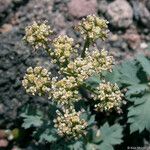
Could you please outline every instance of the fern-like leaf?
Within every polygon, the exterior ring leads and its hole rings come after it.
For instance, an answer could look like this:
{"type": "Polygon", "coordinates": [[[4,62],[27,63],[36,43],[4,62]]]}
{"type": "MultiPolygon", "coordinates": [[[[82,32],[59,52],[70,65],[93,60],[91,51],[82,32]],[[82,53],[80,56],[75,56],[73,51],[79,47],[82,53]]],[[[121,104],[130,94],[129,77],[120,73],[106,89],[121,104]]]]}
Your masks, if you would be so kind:
{"type": "Polygon", "coordinates": [[[23,122],[22,127],[26,129],[30,128],[31,127],[40,127],[43,123],[43,116],[42,112],[34,108],[34,109],[28,105],[24,108],[24,112],[23,112],[19,115],[23,118],[23,122]]]}
{"type": "Polygon", "coordinates": [[[93,143],[90,144],[93,144],[93,147],[96,147],[97,150],[114,150],[113,146],[119,144],[123,143],[122,142],[122,136],[123,138],[122,130],[123,132],[123,127],[118,124],[115,124],[111,126],[110,127],[108,123],[105,123],[100,129],[100,130],[96,132],[95,137],[93,137],[93,143]]]}
{"type": "Polygon", "coordinates": [[[150,131],[150,114],[149,116],[150,112],[150,93],[147,93],[142,96],[143,97],[138,98],[134,97],[129,100],[132,100],[134,103],[134,105],[129,108],[128,117],[128,123],[130,123],[130,133],[132,133],[136,131],[142,132],[144,129],[148,129],[146,130],[150,131]]]}
{"type": "Polygon", "coordinates": [[[141,54],[142,55],[138,55],[136,59],[141,65],[143,69],[143,71],[148,75],[146,76],[150,76],[150,62],[145,56],[141,54]]]}

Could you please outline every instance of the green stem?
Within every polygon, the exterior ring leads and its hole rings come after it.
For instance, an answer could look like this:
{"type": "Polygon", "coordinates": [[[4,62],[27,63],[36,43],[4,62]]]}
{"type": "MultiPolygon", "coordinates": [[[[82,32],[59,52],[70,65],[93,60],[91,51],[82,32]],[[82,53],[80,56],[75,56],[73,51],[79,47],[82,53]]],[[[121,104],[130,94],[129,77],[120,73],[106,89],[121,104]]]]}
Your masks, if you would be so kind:
{"type": "Polygon", "coordinates": [[[85,83],[84,82],[81,86],[88,90],[89,91],[95,94],[97,94],[96,90],[93,88],[89,86],[85,83]]]}
{"type": "Polygon", "coordinates": [[[81,57],[84,58],[85,56],[85,52],[88,47],[89,49],[90,43],[90,39],[87,37],[85,42],[83,50],[81,54],[81,57]]]}

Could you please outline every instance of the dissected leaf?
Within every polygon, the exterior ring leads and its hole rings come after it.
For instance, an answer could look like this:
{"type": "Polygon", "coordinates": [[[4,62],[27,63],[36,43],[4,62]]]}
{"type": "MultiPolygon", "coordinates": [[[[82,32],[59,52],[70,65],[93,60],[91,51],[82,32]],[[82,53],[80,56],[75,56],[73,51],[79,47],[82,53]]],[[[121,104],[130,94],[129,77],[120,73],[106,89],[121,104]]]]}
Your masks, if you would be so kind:
{"type": "Polygon", "coordinates": [[[83,119],[87,121],[89,127],[90,126],[92,125],[95,124],[95,115],[91,115],[90,109],[88,108],[87,110],[80,115],[81,119],[83,119]]]}
{"type": "Polygon", "coordinates": [[[92,87],[97,87],[101,81],[100,79],[100,75],[95,75],[91,77],[86,80],[86,84],[91,86],[92,87]]]}
{"type": "Polygon", "coordinates": [[[57,133],[55,129],[53,127],[53,129],[49,127],[51,129],[47,129],[42,133],[40,135],[39,140],[40,142],[44,141],[51,142],[49,143],[54,142],[58,139],[56,133],[57,133]]]}
{"type": "Polygon", "coordinates": [[[144,129],[148,129],[146,130],[150,131],[150,114],[149,116],[150,112],[150,93],[145,94],[143,97],[137,98],[130,98],[133,99],[134,105],[129,108],[128,117],[128,123],[130,123],[130,132],[132,133],[136,131],[142,132],[144,129]]]}
{"type": "Polygon", "coordinates": [[[68,146],[69,149],[72,150],[83,150],[83,142],[81,141],[76,141],[76,142],[68,146]]]}
{"type": "Polygon", "coordinates": [[[94,128],[90,130],[89,135],[88,135],[90,140],[88,142],[86,146],[85,144],[86,149],[89,150],[90,150],[90,147],[92,147],[96,149],[97,150],[113,150],[113,145],[119,144],[122,143],[122,136],[123,138],[122,132],[123,128],[118,124],[115,124],[111,126],[110,127],[108,123],[106,123],[99,129],[94,128]]]}
{"type": "MultiPolygon", "coordinates": [[[[68,143],[63,140],[60,141],[56,143],[51,144],[50,149],[51,150],[69,150],[71,149],[67,146],[69,146],[68,143]]],[[[82,150],[82,149],[81,148],[81,150],[82,150]]]]}
{"type": "Polygon", "coordinates": [[[34,116],[22,115],[23,118],[24,116],[24,124],[23,122],[22,127],[25,127],[23,128],[27,129],[31,127],[40,127],[43,123],[42,118],[39,116],[34,116]]]}
{"type": "Polygon", "coordinates": [[[32,107],[28,105],[24,108],[24,112],[19,115],[23,118],[23,122],[22,127],[25,127],[23,128],[27,129],[31,127],[39,127],[43,124],[43,120],[41,119],[43,119],[43,115],[41,111],[37,110],[37,109],[32,107]]]}
{"type": "Polygon", "coordinates": [[[44,121],[44,122],[41,127],[36,129],[36,132],[35,130],[33,136],[40,142],[46,142],[44,141],[51,143],[56,141],[60,138],[58,134],[57,135],[57,130],[54,126],[52,122],[49,120],[48,121],[44,121]]]}
{"type": "Polygon", "coordinates": [[[91,143],[87,143],[85,146],[85,150],[99,150],[98,146],[95,144],[91,143]]]}
{"type": "Polygon", "coordinates": [[[149,76],[150,76],[150,62],[145,56],[141,54],[142,55],[138,55],[136,59],[137,59],[137,60],[141,65],[143,69],[144,72],[149,76]]]}
{"type": "Polygon", "coordinates": [[[113,147],[113,145],[116,145],[122,143],[122,139],[123,135],[122,133],[123,127],[118,124],[115,124],[111,126],[110,127],[108,123],[106,123],[100,128],[101,134],[100,132],[101,138],[101,143],[99,145],[100,150],[111,150],[115,149],[113,147]]]}
{"type": "Polygon", "coordinates": [[[120,80],[121,74],[119,71],[119,67],[120,69],[119,65],[115,65],[117,66],[114,66],[112,72],[109,72],[105,73],[104,78],[105,76],[105,80],[111,82],[111,83],[115,83],[120,84],[120,80]]]}
{"type": "Polygon", "coordinates": [[[59,142],[55,143],[52,144],[51,147],[52,150],[84,150],[84,144],[81,140],[75,141],[76,140],[72,141],[68,141],[63,139],[62,138],[59,142]]]}
{"type": "Polygon", "coordinates": [[[131,61],[126,61],[122,63],[119,65],[114,66],[113,70],[111,71],[113,72],[107,72],[105,75],[105,79],[110,82],[115,83],[117,83],[120,87],[125,84],[126,85],[131,85],[139,83],[140,81],[137,76],[137,71],[138,73],[139,67],[135,64],[137,63],[133,60],[129,60],[131,61]]]}
{"type": "Polygon", "coordinates": [[[126,96],[136,95],[147,91],[150,89],[149,85],[145,84],[136,84],[134,85],[128,86],[127,90],[128,88],[128,90],[126,94],[126,96]]]}
{"type": "Polygon", "coordinates": [[[121,64],[119,68],[119,72],[121,73],[120,82],[127,85],[131,85],[139,83],[140,81],[137,76],[137,73],[139,68],[137,66],[135,61],[133,60],[131,61],[127,61],[121,64]]]}

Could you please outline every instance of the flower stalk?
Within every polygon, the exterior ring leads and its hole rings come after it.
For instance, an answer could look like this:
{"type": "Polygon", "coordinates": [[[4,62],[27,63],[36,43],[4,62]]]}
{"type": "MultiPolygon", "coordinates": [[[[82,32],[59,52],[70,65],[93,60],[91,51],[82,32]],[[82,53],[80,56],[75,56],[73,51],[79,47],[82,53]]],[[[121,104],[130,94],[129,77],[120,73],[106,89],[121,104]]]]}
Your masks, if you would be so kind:
{"type": "Polygon", "coordinates": [[[88,50],[91,43],[90,40],[91,39],[87,37],[85,41],[85,42],[82,53],[81,52],[81,57],[84,58],[85,56],[85,51],[88,50]]]}

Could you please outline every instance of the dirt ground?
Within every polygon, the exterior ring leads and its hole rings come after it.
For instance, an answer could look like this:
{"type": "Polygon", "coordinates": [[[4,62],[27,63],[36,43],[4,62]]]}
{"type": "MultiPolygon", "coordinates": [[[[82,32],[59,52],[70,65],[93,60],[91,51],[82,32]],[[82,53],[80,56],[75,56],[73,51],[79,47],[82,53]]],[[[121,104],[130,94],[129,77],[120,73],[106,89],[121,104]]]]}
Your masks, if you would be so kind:
{"type": "MultiPolygon", "coordinates": [[[[109,23],[109,27],[110,31],[109,38],[106,42],[97,41],[98,48],[104,47],[110,51],[115,57],[117,61],[129,58],[141,52],[150,53],[150,0],[0,0],[0,128],[4,129],[16,127],[18,119],[18,115],[21,108],[27,103],[33,103],[42,107],[49,103],[44,98],[36,97],[32,97],[26,94],[24,90],[21,85],[21,81],[27,68],[30,66],[43,65],[49,68],[49,59],[45,52],[34,53],[31,47],[29,47],[22,42],[22,38],[24,35],[24,28],[28,25],[35,21],[42,21],[47,20],[54,29],[55,35],[62,34],[66,34],[76,39],[82,44],[82,40],[78,34],[74,32],[73,28],[76,23],[82,18],[89,14],[95,14],[101,17],[108,19],[109,23]]],[[[29,146],[28,150],[33,149],[29,146]]]]}

